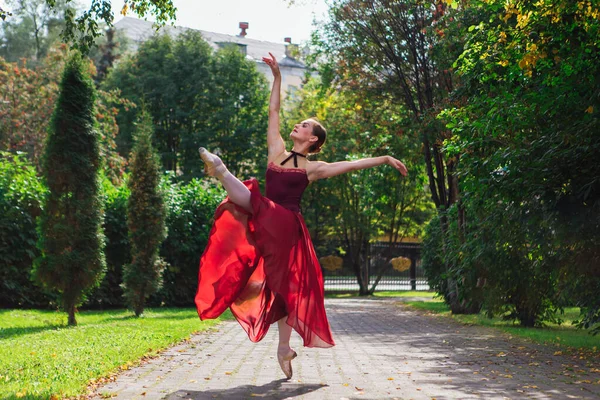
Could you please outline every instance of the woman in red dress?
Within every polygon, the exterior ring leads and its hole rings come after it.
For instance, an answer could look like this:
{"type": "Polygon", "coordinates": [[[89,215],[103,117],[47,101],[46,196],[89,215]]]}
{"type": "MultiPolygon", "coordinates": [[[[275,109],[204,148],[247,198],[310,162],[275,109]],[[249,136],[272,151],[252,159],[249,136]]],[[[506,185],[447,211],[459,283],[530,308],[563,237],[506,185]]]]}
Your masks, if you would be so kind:
{"type": "Polygon", "coordinates": [[[274,78],[270,101],[267,137],[268,149],[268,165],[266,175],[266,196],[261,196],[256,179],[242,182],[230,173],[219,157],[200,147],[200,155],[206,165],[207,174],[218,178],[229,195],[217,209],[207,246],[200,260],[199,281],[195,302],[201,319],[217,318],[228,307],[253,342],[261,341],[272,323],[277,322],[279,330],[278,361],[287,379],[292,377],[291,361],[297,354],[289,345],[292,329],[301,336],[305,347],[332,347],[334,343],[325,311],[322,273],[307,229],[300,211],[300,199],[309,182],[342,174],[348,172],[388,164],[395,168],[403,175],[407,174],[406,166],[397,159],[387,156],[331,163],[307,160],[306,155],[318,153],[326,138],[326,131],[318,121],[309,119],[296,124],[290,135],[294,147],[288,152],[279,130],[279,116],[281,77],[278,64],[274,56],[262,59],[271,68],[274,78]]]}

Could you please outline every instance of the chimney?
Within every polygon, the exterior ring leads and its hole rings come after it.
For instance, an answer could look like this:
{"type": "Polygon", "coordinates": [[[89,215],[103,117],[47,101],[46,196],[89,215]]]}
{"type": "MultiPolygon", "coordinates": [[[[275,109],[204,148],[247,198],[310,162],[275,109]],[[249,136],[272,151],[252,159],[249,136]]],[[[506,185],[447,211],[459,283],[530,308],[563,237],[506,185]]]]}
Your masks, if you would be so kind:
{"type": "Polygon", "coordinates": [[[295,55],[297,52],[297,45],[293,44],[292,45],[292,41],[291,37],[286,37],[284,38],[285,46],[285,56],[288,58],[295,59],[294,53],[295,55]]]}
{"type": "Polygon", "coordinates": [[[239,25],[239,27],[241,30],[240,34],[238,36],[243,38],[244,37],[247,35],[246,29],[250,28],[249,27],[249,23],[247,22],[240,22],[239,25]]]}

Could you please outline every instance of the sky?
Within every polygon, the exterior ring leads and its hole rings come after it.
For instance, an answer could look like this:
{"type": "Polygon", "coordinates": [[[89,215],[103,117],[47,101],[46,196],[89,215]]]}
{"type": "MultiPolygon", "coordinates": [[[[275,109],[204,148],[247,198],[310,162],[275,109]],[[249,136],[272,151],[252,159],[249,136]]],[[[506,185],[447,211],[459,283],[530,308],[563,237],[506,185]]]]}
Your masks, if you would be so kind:
{"type": "MultiPolygon", "coordinates": [[[[291,37],[293,43],[302,43],[309,40],[315,17],[319,20],[325,20],[327,8],[324,0],[295,0],[293,5],[289,5],[290,0],[172,0],[177,8],[177,18],[175,25],[208,31],[236,35],[240,33],[239,22],[249,22],[248,38],[283,43],[285,37],[291,37]]],[[[115,22],[121,18],[120,12],[125,0],[112,0],[113,11],[116,17],[115,22]]],[[[85,6],[89,7],[91,0],[78,0],[85,6]]],[[[135,17],[130,12],[128,16],[135,17]]]]}

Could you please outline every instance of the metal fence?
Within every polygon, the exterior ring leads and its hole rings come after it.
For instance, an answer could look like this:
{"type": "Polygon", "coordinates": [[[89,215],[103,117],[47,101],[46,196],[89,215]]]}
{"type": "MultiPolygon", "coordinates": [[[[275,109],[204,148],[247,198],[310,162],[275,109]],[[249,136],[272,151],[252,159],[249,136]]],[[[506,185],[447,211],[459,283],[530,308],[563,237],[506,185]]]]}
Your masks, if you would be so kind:
{"type": "MultiPolygon", "coordinates": [[[[399,243],[391,247],[386,243],[371,243],[366,257],[367,261],[363,261],[362,270],[363,275],[368,282],[369,290],[376,282],[375,291],[387,291],[416,290],[425,291],[430,289],[425,277],[421,262],[421,243],[399,243]],[[395,268],[389,261],[398,257],[404,257],[410,260],[410,267],[405,270],[395,268]]],[[[343,261],[341,267],[335,268],[323,268],[325,292],[351,291],[359,291],[359,285],[349,259],[342,256],[343,261]]]]}

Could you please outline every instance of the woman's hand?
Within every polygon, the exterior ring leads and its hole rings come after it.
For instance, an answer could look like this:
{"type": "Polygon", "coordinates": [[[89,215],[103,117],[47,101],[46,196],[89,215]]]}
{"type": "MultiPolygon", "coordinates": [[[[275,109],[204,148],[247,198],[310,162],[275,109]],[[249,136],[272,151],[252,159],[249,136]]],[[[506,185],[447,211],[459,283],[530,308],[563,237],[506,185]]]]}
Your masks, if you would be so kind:
{"type": "Polygon", "coordinates": [[[278,63],[275,57],[272,53],[269,53],[269,54],[271,58],[267,57],[263,57],[262,59],[271,69],[274,77],[281,77],[278,63]]]}
{"type": "Polygon", "coordinates": [[[388,157],[387,162],[387,164],[398,170],[403,176],[407,176],[408,171],[407,170],[406,166],[400,161],[390,156],[386,156],[388,157]]]}

